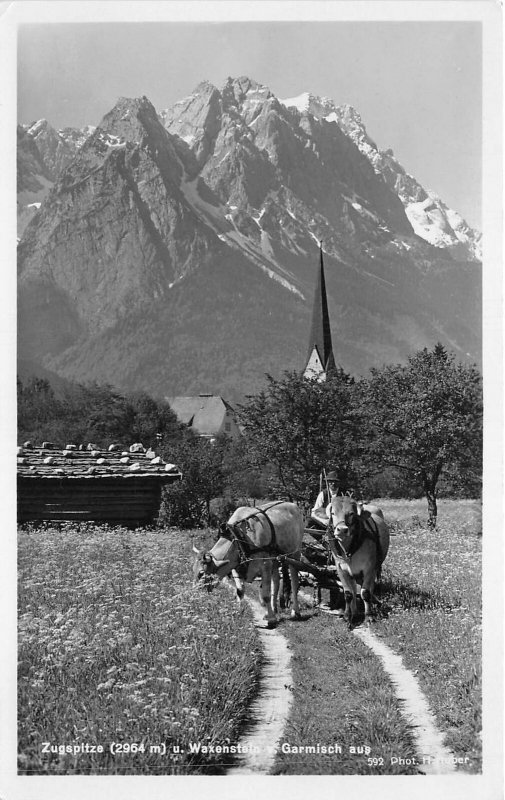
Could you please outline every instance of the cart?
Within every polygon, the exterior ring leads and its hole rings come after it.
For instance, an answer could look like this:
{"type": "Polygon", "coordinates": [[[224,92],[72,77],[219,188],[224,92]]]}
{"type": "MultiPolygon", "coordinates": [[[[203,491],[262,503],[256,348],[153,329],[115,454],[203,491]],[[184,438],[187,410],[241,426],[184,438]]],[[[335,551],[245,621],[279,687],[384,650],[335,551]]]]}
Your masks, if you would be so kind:
{"type": "MultiPolygon", "coordinates": [[[[314,591],[314,600],[317,605],[321,605],[321,590],[325,589],[330,591],[330,608],[344,607],[344,597],[342,585],[338,577],[337,569],[330,551],[323,539],[324,530],[317,528],[305,528],[302,544],[301,560],[295,559],[288,555],[278,556],[281,565],[292,565],[298,570],[301,586],[311,586],[314,591]]],[[[280,596],[285,598],[285,604],[290,591],[290,585],[286,586],[289,581],[289,574],[287,569],[282,569],[283,589],[280,596]]]]}

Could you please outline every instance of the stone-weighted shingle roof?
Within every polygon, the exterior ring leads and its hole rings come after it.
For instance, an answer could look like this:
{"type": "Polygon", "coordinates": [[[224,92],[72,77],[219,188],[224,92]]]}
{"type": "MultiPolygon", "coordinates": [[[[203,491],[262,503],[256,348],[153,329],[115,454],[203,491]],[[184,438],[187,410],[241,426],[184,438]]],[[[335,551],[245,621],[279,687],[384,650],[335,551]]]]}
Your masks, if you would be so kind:
{"type": "Polygon", "coordinates": [[[30,442],[18,448],[17,467],[18,476],[28,477],[61,478],[91,478],[110,477],[131,478],[135,476],[152,477],[163,483],[167,483],[182,477],[176,465],[166,462],[153,451],[145,448],[139,442],[125,449],[114,444],[105,449],[101,449],[90,443],[87,447],[70,444],[64,449],[58,449],[46,441],[41,446],[35,446],[30,442]]]}

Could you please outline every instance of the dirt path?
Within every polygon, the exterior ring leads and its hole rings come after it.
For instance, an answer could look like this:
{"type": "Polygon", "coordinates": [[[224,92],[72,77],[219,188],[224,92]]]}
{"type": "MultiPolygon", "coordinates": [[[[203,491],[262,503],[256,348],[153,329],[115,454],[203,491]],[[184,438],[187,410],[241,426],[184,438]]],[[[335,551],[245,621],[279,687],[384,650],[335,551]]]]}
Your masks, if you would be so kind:
{"type": "Polygon", "coordinates": [[[275,629],[265,629],[264,613],[258,601],[247,598],[253,612],[264,654],[264,664],[260,680],[260,688],[257,696],[251,707],[251,719],[248,727],[238,743],[242,749],[248,749],[238,756],[239,764],[228,771],[227,775],[261,774],[268,775],[274,764],[276,747],[283,734],[292,701],[292,695],[289,689],[292,683],[292,675],[290,665],[291,655],[286,638],[275,629]]]}
{"type": "MultiPolygon", "coordinates": [[[[353,629],[353,633],[381,659],[384,669],[391,681],[398,699],[402,702],[401,711],[411,726],[419,763],[419,771],[425,774],[445,774],[454,773],[456,769],[453,759],[454,755],[443,743],[443,735],[437,727],[435,718],[415,676],[404,666],[401,658],[368,628],[362,626],[353,629]]],[[[313,606],[313,598],[307,592],[299,592],[306,602],[313,606]]],[[[335,624],[344,624],[342,620],[335,616],[335,624]]]]}
{"type": "Polygon", "coordinates": [[[443,734],[438,730],[434,716],[416,678],[403,664],[401,657],[393,652],[386,644],[367,628],[358,627],[352,630],[354,634],[379,657],[394,687],[396,695],[402,702],[402,714],[412,723],[412,734],[415,741],[419,762],[419,771],[425,774],[446,774],[455,772],[456,768],[453,759],[453,753],[443,745],[443,734]]]}
{"type": "MultiPolygon", "coordinates": [[[[266,629],[262,608],[256,600],[246,598],[252,609],[263,651],[265,661],[260,681],[260,689],[251,709],[250,724],[237,744],[246,752],[238,754],[238,765],[228,771],[227,775],[269,774],[274,764],[276,747],[283,734],[290,710],[292,695],[289,688],[292,684],[292,675],[290,665],[291,655],[287,641],[278,629],[266,629]]],[[[358,627],[352,631],[380,660],[394,687],[396,696],[402,703],[402,712],[412,727],[412,733],[416,746],[419,763],[419,771],[426,775],[455,773],[453,754],[443,743],[443,734],[438,730],[434,716],[416,678],[403,664],[402,659],[368,628],[358,627]]],[[[312,605],[312,599],[305,592],[301,592],[302,597],[312,605]]],[[[335,618],[335,625],[343,624],[341,620],[335,618]]]]}

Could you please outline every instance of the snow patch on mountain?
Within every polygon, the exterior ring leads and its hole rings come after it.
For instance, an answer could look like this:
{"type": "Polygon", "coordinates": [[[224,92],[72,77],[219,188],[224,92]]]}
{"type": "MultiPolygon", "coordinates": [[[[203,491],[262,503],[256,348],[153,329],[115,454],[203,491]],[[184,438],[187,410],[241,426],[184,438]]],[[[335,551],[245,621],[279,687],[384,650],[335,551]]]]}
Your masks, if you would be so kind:
{"type": "Polygon", "coordinates": [[[296,108],[300,113],[304,113],[308,112],[317,118],[326,118],[333,112],[334,104],[330,98],[322,97],[318,97],[308,92],[305,92],[295,97],[279,100],[280,103],[287,107],[296,108]]]}
{"type": "Polygon", "coordinates": [[[108,147],[113,148],[125,147],[126,143],[124,139],[115,135],[109,133],[99,132],[97,139],[108,147]]]}
{"type": "Polygon", "coordinates": [[[87,125],[82,128],[76,128],[66,127],[58,129],[59,136],[76,151],[77,151],[96,130],[96,126],[92,125],[87,125]]]}
{"type": "Polygon", "coordinates": [[[406,214],[416,234],[434,246],[457,250],[463,249],[471,259],[482,260],[482,234],[471,228],[458,212],[448,207],[434,192],[424,189],[414,177],[408,174],[402,166],[395,158],[392,149],[382,151],[369,136],[358,112],[348,104],[336,106],[332,100],[326,97],[319,97],[305,92],[295,97],[279,100],[286,108],[295,108],[302,114],[312,114],[316,119],[335,123],[351,139],[370,162],[374,169],[395,192],[404,206],[406,214]]]}

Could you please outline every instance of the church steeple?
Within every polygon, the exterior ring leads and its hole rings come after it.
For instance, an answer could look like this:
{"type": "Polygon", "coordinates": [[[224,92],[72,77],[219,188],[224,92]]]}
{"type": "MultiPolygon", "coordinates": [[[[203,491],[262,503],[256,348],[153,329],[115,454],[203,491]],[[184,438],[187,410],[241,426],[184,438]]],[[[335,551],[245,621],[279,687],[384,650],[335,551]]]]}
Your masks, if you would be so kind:
{"type": "Polygon", "coordinates": [[[322,245],[321,241],[320,246],[320,264],[313,305],[308,356],[304,372],[304,377],[311,378],[323,381],[337,370],[333,352],[325,283],[322,245]]]}

